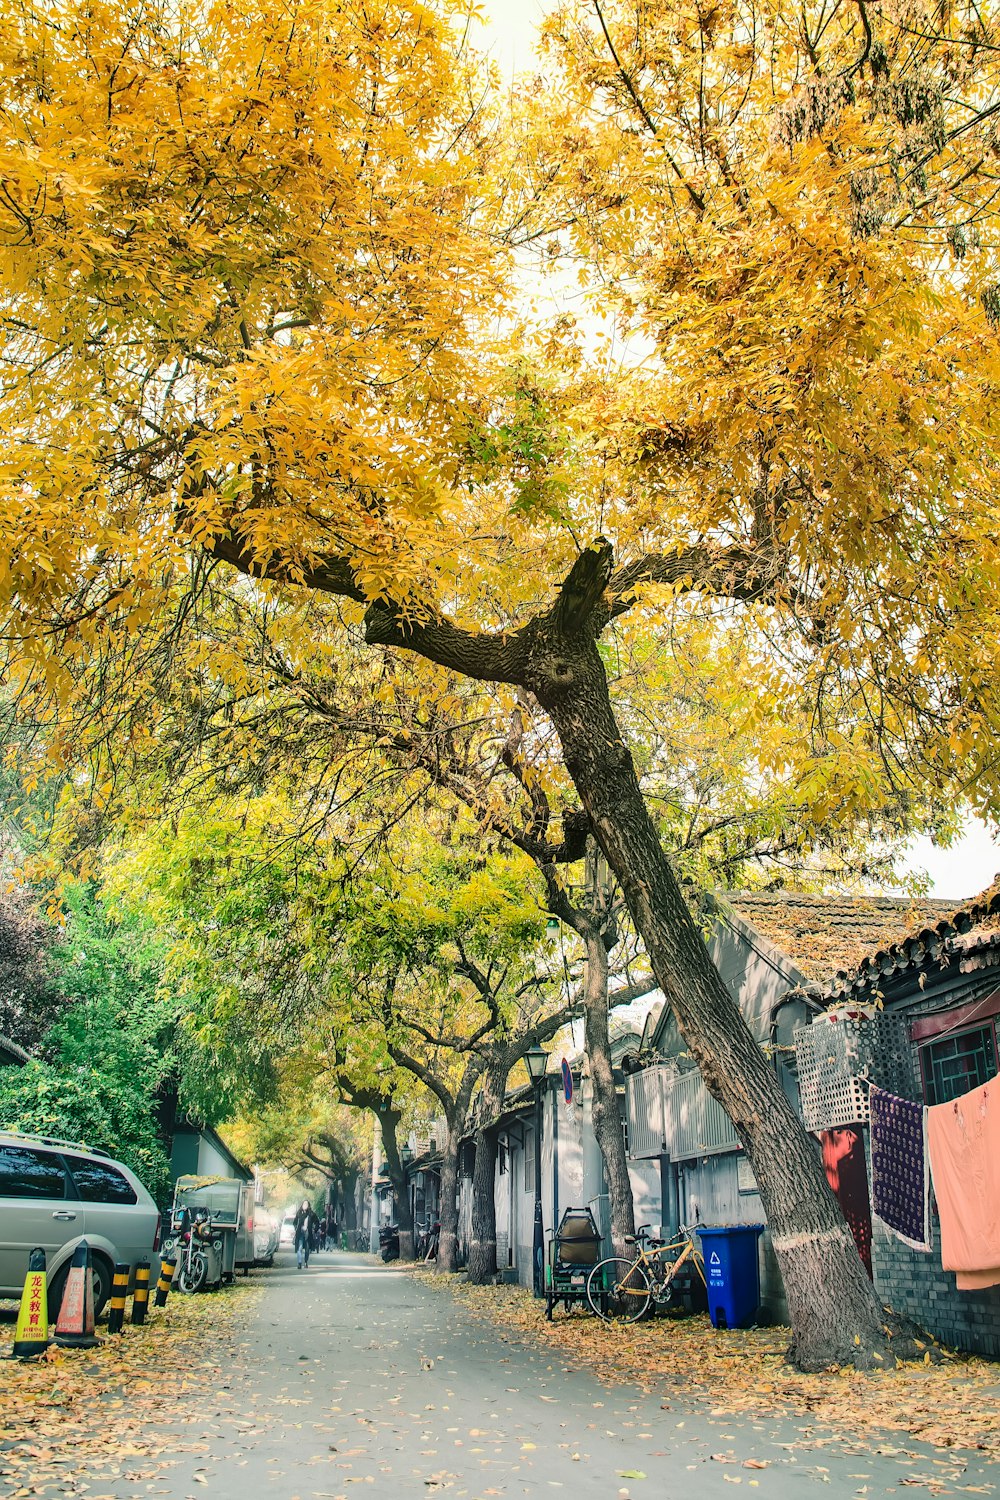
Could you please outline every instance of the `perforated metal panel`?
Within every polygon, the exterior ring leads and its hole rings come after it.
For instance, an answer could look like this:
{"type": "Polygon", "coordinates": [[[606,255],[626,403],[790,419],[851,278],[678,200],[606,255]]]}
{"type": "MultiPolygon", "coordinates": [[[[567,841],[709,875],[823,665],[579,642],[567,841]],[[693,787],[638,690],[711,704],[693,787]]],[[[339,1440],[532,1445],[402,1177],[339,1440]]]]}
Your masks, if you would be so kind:
{"type": "Polygon", "coordinates": [[[843,1017],[832,1021],[823,1017],[797,1030],[794,1039],[802,1113],[807,1130],[816,1131],[859,1122],[866,1123],[869,1118],[868,1081],[907,1099],[918,1097],[907,1024],[904,1017],[880,1012],[872,1016],[843,1017]]]}

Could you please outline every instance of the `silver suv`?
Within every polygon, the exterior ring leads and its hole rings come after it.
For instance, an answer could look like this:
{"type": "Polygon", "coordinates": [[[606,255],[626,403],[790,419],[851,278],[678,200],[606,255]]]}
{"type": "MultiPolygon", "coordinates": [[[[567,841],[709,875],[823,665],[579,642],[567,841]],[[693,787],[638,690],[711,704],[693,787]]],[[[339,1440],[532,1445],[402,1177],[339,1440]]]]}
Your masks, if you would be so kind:
{"type": "Polygon", "coordinates": [[[40,1247],[46,1250],[50,1316],[57,1315],[70,1262],[78,1242],[85,1237],[92,1250],[95,1314],[101,1311],[110,1293],[114,1264],[121,1261],[133,1267],[140,1258],[152,1256],[159,1247],[160,1219],[155,1202],[135,1174],[105,1153],[56,1139],[0,1130],[0,1297],[18,1297],[22,1289],[31,1249],[40,1247]]]}

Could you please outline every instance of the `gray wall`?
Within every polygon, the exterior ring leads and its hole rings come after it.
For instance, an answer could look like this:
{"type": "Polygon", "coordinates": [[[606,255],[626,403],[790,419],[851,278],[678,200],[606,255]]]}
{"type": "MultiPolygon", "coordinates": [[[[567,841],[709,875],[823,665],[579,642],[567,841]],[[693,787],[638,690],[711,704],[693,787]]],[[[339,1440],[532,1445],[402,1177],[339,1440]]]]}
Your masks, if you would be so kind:
{"type": "MultiPolygon", "coordinates": [[[[741,1152],[677,1163],[679,1217],[682,1225],[696,1228],[698,1222],[710,1225],[764,1224],[765,1218],[762,1203],[741,1152]]],[[[785,1323],[788,1319],[787,1301],[769,1235],[766,1231],[759,1239],[758,1269],[760,1280],[760,1299],[777,1322],[785,1323]]]]}

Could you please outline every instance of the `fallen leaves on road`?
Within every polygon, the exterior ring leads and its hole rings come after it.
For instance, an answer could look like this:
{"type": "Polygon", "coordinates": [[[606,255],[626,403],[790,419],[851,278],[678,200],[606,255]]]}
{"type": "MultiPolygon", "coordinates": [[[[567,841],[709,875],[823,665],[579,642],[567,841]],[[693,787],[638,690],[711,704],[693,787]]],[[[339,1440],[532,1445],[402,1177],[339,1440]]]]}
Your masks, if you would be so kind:
{"type": "Polygon", "coordinates": [[[11,1344],[0,1338],[0,1492],[34,1497],[50,1493],[100,1500],[94,1484],[123,1477],[150,1481],[158,1476],[164,1455],[199,1451],[206,1445],[164,1434],[156,1425],[184,1413],[196,1417],[199,1396],[213,1397],[229,1378],[224,1365],[232,1357],[234,1338],[257,1299],[258,1287],[245,1281],[212,1295],[171,1296],[165,1309],[152,1311],[144,1327],[126,1326],[119,1336],[106,1336],[99,1349],[62,1351],[54,1346],[42,1357],[26,1362],[6,1360],[11,1344]]]}
{"type": "Polygon", "coordinates": [[[836,1431],[841,1437],[870,1440],[875,1432],[901,1432],[940,1449],[973,1449],[1000,1458],[1000,1367],[982,1359],[952,1356],[937,1366],[905,1365],[898,1369],[868,1373],[843,1368],[805,1376],[783,1363],[790,1332],[783,1328],[741,1331],[714,1330],[706,1316],[655,1320],[624,1327],[611,1327],[576,1312],[545,1321],[544,1306],[519,1286],[475,1287],[457,1279],[428,1276],[425,1284],[453,1293],[475,1315],[495,1322],[501,1342],[515,1337],[546,1346],[568,1366],[589,1368],[608,1384],[632,1383],[661,1395],[664,1409],[707,1408],[712,1416],[745,1415],[784,1416],[836,1431]]]}

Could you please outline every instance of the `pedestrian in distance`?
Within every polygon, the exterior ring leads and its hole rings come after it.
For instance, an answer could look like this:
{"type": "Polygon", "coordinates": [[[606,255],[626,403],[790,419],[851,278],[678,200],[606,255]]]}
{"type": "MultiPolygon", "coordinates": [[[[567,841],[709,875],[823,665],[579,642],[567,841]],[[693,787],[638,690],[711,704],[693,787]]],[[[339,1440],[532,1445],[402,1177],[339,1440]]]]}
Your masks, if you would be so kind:
{"type": "Polygon", "coordinates": [[[307,1268],[314,1239],[315,1230],[318,1226],[318,1219],[308,1199],[304,1198],[293,1219],[294,1236],[297,1264],[299,1269],[307,1268]]]}

